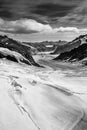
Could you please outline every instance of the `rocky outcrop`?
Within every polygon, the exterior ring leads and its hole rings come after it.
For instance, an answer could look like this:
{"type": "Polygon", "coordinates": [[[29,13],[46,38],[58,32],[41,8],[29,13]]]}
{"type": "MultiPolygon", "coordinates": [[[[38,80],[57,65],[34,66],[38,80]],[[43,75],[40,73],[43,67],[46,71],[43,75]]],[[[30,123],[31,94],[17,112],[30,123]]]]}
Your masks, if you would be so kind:
{"type": "Polygon", "coordinates": [[[58,54],[63,53],[67,51],[67,52],[73,49],[74,48],[78,47],[81,43],[81,41],[79,40],[77,41],[75,41],[71,44],[70,42],[66,44],[58,46],[57,47],[53,53],[50,54],[58,54]]]}
{"type": "Polygon", "coordinates": [[[0,59],[3,58],[7,58],[5,59],[10,60],[18,63],[18,60],[14,57],[16,56],[11,55],[7,54],[9,55],[4,55],[4,54],[0,52],[0,59]]]}
{"type": "MultiPolygon", "coordinates": [[[[7,37],[8,36],[0,36],[0,48],[5,48],[9,50],[9,51],[16,52],[22,55],[22,59],[20,59],[20,62],[27,63],[29,65],[39,66],[37,67],[41,66],[35,62],[31,54],[31,48],[23,44],[22,43],[7,37]]],[[[11,56],[11,52],[9,56],[9,54],[5,55],[3,53],[1,54],[0,52],[1,58],[2,58],[6,57],[4,58],[11,57],[8,59],[13,59],[11,58],[16,56],[11,56]]]]}
{"type": "MultiPolygon", "coordinates": [[[[83,60],[83,59],[87,58],[87,42],[86,35],[82,35],[84,36],[81,36],[75,40],[74,39],[74,43],[76,40],[77,42],[76,46],[72,49],[70,50],[66,50],[66,49],[65,47],[65,51],[59,55],[59,56],[54,59],[55,60],[68,61],[72,62],[79,61],[83,60]]],[[[72,44],[71,45],[72,47],[72,44]]]]}
{"type": "Polygon", "coordinates": [[[50,54],[58,54],[71,51],[73,49],[79,47],[79,46],[87,41],[87,35],[82,35],[78,37],[72,41],[67,43],[66,44],[57,46],[57,47],[53,53],[50,54]]]}
{"type": "Polygon", "coordinates": [[[87,44],[83,44],[77,48],[70,50],[72,51],[62,53],[56,58],[55,59],[55,60],[59,60],[72,61],[78,61],[82,60],[87,57],[87,44]]]}

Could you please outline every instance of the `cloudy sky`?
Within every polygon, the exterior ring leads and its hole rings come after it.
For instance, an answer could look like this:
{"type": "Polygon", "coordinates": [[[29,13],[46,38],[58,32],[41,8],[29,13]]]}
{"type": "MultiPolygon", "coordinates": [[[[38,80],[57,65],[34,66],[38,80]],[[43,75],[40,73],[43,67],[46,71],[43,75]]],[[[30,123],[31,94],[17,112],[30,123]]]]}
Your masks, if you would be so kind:
{"type": "Polygon", "coordinates": [[[58,39],[65,40],[71,40],[80,35],[80,34],[84,34],[87,33],[87,0],[0,0],[0,34],[6,34],[19,40],[24,41],[34,41],[53,40],[60,40],[58,39]]]}

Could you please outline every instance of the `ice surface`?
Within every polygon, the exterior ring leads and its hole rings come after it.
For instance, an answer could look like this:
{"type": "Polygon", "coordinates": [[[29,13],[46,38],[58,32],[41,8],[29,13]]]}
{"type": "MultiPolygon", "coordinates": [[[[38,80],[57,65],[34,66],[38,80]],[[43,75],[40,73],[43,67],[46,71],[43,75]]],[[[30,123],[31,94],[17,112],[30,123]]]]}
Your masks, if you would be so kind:
{"type": "Polygon", "coordinates": [[[44,68],[40,68],[31,66],[16,64],[18,63],[11,62],[7,60],[0,60],[0,130],[87,130],[87,69],[85,68],[78,68],[78,67],[74,65],[72,66],[61,63],[55,63],[50,60],[49,61],[41,60],[37,61],[42,65],[46,67],[44,68]]]}

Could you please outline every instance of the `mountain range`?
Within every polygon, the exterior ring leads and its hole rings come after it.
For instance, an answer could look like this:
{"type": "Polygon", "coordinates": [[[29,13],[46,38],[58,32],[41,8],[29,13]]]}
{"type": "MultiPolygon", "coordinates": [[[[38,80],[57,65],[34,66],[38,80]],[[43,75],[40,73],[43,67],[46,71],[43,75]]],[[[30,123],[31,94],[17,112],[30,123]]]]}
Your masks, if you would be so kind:
{"type": "Polygon", "coordinates": [[[40,67],[40,65],[35,62],[32,56],[31,52],[31,48],[30,47],[23,44],[22,43],[7,37],[8,36],[0,36],[0,58],[5,58],[16,62],[25,63],[29,65],[32,65],[40,67]]]}
{"type": "Polygon", "coordinates": [[[6,36],[0,36],[0,58],[1,58],[13,61],[19,63],[23,63],[29,65],[33,65],[39,67],[41,67],[42,66],[37,63],[36,63],[33,57],[33,55],[39,54],[37,53],[40,52],[49,52],[49,54],[54,55],[54,54],[58,54],[58,56],[52,60],[61,61],[74,62],[78,62],[82,61],[83,64],[87,65],[87,35],[82,35],[73,40],[74,41],[68,42],[64,41],[52,42],[44,41],[46,42],[29,43],[31,42],[21,42],[14,40],[10,38],[5,35],[6,36]]]}
{"type": "MultiPolygon", "coordinates": [[[[59,60],[62,61],[66,61],[70,62],[81,61],[85,60],[87,57],[87,35],[82,35],[80,36],[74,40],[70,42],[65,45],[61,46],[61,47],[56,49],[55,52],[59,54],[56,58],[53,59],[59,61],[59,60]]],[[[85,64],[87,64],[86,62],[85,64]]]]}

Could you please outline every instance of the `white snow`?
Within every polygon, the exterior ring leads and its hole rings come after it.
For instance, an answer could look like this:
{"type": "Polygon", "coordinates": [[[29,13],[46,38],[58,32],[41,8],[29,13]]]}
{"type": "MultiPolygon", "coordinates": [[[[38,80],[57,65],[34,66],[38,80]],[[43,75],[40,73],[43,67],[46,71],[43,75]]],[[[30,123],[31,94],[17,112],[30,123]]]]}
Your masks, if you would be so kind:
{"type": "Polygon", "coordinates": [[[12,62],[5,60],[0,60],[0,130],[87,130],[87,100],[86,102],[87,96],[87,77],[82,75],[86,72],[83,69],[83,74],[79,72],[75,72],[77,71],[73,69],[63,69],[62,65],[55,69],[51,66],[50,68],[49,64],[45,64],[46,68],[39,68],[31,66],[17,64],[17,63],[12,62]],[[79,76],[78,77],[78,73],[81,75],[79,76]]]}

